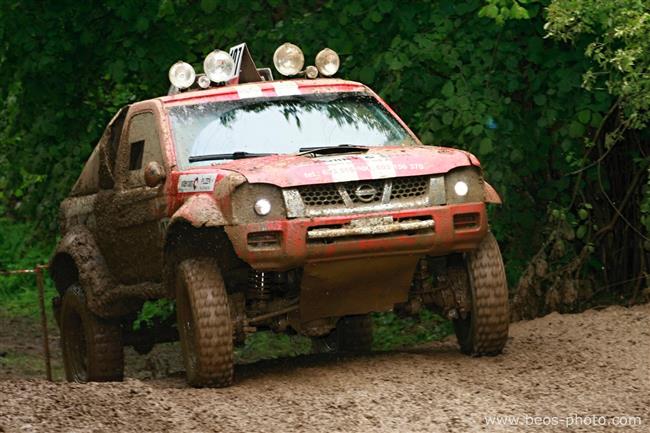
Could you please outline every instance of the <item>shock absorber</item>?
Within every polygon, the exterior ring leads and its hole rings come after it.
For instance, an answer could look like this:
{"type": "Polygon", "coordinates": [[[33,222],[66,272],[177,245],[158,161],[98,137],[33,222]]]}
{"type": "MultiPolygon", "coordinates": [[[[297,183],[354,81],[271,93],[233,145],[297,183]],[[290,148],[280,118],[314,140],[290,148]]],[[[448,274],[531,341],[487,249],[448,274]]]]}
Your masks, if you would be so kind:
{"type": "Polygon", "coordinates": [[[259,308],[264,308],[266,304],[271,298],[272,292],[274,285],[274,272],[270,272],[251,270],[249,274],[249,284],[247,294],[247,298],[259,308]]]}

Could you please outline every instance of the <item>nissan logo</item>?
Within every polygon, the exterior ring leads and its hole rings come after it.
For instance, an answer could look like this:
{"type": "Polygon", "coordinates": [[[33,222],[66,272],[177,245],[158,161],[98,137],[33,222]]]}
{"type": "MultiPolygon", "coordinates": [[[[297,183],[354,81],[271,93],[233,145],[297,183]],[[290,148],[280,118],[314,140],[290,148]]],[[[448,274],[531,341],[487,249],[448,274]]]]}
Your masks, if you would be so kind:
{"type": "Polygon", "coordinates": [[[369,184],[360,184],[355,190],[355,196],[361,201],[366,203],[370,202],[374,200],[377,194],[377,189],[373,186],[369,184]]]}

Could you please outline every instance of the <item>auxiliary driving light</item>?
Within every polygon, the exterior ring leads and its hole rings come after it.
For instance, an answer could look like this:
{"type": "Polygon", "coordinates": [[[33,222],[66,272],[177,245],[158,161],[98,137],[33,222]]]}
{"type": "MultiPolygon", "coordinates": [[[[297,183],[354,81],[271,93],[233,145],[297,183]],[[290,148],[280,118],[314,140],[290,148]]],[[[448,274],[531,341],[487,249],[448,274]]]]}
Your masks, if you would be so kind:
{"type": "Polygon", "coordinates": [[[340,60],[338,54],[333,50],[329,48],[325,48],[317,54],[315,61],[316,66],[321,74],[328,77],[334,75],[338,71],[340,64],[340,60]]]}
{"type": "Polygon", "coordinates": [[[205,89],[209,88],[211,84],[211,80],[205,75],[200,75],[197,81],[200,88],[205,89]]]}
{"type": "Polygon", "coordinates": [[[319,73],[318,69],[314,66],[310,65],[305,68],[305,73],[308,79],[314,79],[318,77],[318,73],[319,73]]]}
{"type": "Polygon", "coordinates": [[[185,89],[190,87],[194,82],[196,75],[194,68],[189,64],[182,61],[177,61],[169,70],[168,76],[172,85],[179,89],[185,89]]]}
{"type": "Polygon", "coordinates": [[[279,73],[285,76],[290,76],[298,74],[302,70],[304,63],[304,56],[302,50],[297,46],[287,42],[277,48],[273,56],[273,62],[275,67],[279,73]]]}
{"type": "Polygon", "coordinates": [[[213,50],[205,59],[203,65],[205,74],[212,82],[221,83],[225,82],[234,76],[235,70],[235,63],[232,57],[227,52],[220,50],[213,50]]]}
{"type": "Polygon", "coordinates": [[[261,216],[265,216],[269,214],[271,210],[271,203],[266,199],[262,198],[262,199],[257,200],[254,205],[254,209],[257,214],[261,216]]]}
{"type": "Polygon", "coordinates": [[[467,184],[463,181],[458,181],[454,186],[454,190],[457,196],[463,197],[467,195],[469,188],[467,184]]]}

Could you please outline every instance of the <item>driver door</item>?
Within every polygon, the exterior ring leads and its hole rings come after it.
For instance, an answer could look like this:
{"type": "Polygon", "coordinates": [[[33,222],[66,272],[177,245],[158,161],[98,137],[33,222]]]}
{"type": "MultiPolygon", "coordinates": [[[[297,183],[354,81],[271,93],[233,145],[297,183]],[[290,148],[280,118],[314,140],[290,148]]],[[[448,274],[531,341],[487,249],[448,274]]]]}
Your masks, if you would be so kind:
{"type": "Polygon", "coordinates": [[[167,197],[165,191],[165,181],[154,187],[147,187],[144,178],[144,170],[148,163],[155,161],[168,172],[168,167],[165,163],[161,146],[158,112],[145,109],[130,112],[126,121],[123,135],[118,149],[115,170],[115,184],[114,189],[99,195],[96,216],[99,228],[101,248],[112,272],[122,284],[132,284],[147,281],[160,281],[162,269],[163,230],[162,223],[166,215],[167,197]]]}

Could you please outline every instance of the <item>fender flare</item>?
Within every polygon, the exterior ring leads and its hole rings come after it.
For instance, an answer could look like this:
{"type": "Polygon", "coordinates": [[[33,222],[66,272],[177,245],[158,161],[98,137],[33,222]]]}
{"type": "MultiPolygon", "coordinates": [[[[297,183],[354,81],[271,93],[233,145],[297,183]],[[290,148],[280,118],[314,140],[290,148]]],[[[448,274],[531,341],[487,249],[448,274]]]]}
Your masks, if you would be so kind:
{"type": "Polygon", "coordinates": [[[502,204],[502,200],[501,198],[495,189],[489,183],[484,181],[483,184],[484,191],[485,195],[485,202],[487,203],[502,204]]]}
{"type": "Polygon", "coordinates": [[[109,270],[107,265],[91,232],[85,226],[77,226],[70,229],[60,241],[50,262],[49,268],[51,276],[59,293],[62,295],[69,286],[76,279],[84,290],[89,308],[95,313],[102,316],[106,315],[106,303],[101,296],[117,285],[109,270]]]}
{"type": "Polygon", "coordinates": [[[170,220],[169,227],[172,227],[175,223],[182,222],[191,224],[194,228],[209,227],[218,227],[226,225],[227,221],[215,200],[210,194],[198,194],[189,198],[173,215],[170,220]]]}

